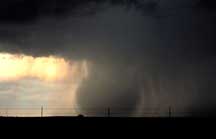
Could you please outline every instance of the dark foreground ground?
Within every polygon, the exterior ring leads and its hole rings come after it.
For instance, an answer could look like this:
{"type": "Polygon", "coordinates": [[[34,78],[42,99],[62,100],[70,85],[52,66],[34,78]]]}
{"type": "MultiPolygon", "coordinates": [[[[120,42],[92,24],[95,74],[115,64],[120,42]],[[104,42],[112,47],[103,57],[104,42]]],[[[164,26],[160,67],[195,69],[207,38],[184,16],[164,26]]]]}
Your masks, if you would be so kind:
{"type": "Polygon", "coordinates": [[[90,133],[95,133],[97,134],[102,133],[106,136],[115,133],[122,134],[124,135],[128,133],[132,133],[137,132],[135,134],[140,133],[138,134],[144,135],[149,134],[156,135],[161,133],[169,135],[173,133],[177,133],[177,135],[181,135],[185,133],[192,133],[197,134],[206,131],[215,133],[216,129],[216,118],[105,118],[83,117],[47,117],[39,118],[41,117],[36,118],[6,117],[0,117],[0,131],[4,132],[5,131],[9,131],[11,134],[14,131],[19,131],[19,133],[32,133],[38,135],[45,133],[52,134],[52,135],[58,133],[64,135],[66,134],[73,135],[78,133],[82,135],[87,135],[90,133]]]}
{"type": "Polygon", "coordinates": [[[77,129],[84,128],[82,129],[91,128],[99,129],[101,130],[106,129],[112,127],[113,129],[117,129],[121,128],[126,129],[141,129],[139,128],[145,129],[143,128],[152,129],[169,129],[184,128],[185,130],[193,128],[198,129],[207,128],[211,126],[211,125],[215,125],[215,130],[216,128],[216,118],[161,118],[117,118],[109,117],[111,118],[105,117],[52,117],[0,117],[0,123],[1,127],[8,128],[15,128],[20,127],[18,128],[35,127],[40,127],[41,129],[46,128],[51,128],[53,129],[63,127],[67,127],[73,129],[77,129]]]}

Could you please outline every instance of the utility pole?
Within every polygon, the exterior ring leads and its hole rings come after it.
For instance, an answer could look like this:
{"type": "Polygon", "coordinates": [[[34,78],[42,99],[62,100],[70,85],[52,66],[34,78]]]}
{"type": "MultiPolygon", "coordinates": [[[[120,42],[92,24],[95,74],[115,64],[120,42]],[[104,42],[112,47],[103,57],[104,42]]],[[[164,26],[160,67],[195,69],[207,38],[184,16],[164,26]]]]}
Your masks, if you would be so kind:
{"type": "Polygon", "coordinates": [[[6,108],[6,117],[8,117],[8,108],[6,108]]]}
{"type": "Polygon", "coordinates": [[[172,112],[171,105],[169,108],[169,118],[171,118],[172,114],[171,116],[172,112]]]}
{"type": "Polygon", "coordinates": [[[41,108],[41,117],[43,117],[43,105],[41,108]]]}
{"type": "Polygon", "coordinates": [[[110,108],[108,108],[107,111],[108,117],[110,117],[110,108]]]}

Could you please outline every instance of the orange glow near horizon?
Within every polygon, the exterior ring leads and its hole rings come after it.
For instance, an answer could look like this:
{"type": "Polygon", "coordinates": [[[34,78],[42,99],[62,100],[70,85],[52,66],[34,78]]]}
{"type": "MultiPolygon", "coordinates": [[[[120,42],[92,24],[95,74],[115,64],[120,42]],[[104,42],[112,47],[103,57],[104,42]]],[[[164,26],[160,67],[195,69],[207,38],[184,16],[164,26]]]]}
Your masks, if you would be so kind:
{"type": "MultiPolygon", "coordinates": [[[[82,85],[83,80],[89,77],[89,63],[85,60],[67,60],[61,57],[54,56],[40,57],[35,57],[21,54],[0,53],[0,82],[18,82],[24,79],[31,79],[26,83],[28,87],[23,87],[24,91],[30,92],[24,96],[19,91],[18,86],[22,87],[23,83],[16,86],[12,86],[12,90],[17,90],[15,91],[8,91],[8,93],[16,94],[16,99],[12,101],[17,104],[21,103],[21,104],[29,101],[29,99],[33,102],[38,103],[43,102],[43,104],[50,106],[56,105],[57,106],[66,105],[72,107],[78,107],[76,97],[78,88],[82,85]],[[44,93],[39,97],[34,97],[37,92],[31,93],[35,88],[40,88],[41,83],[43,86],[41,90],[44,93]],[[31,80],[39,80],[40,84],[32,84],[31,80]],[[49,87],[50,83],[55,86],[49,87]],[[49,91],[53,91],[53,93],[48,93],[49,91]],[[46,87],[46,91],[42,90],[46,87]],[[44,101],[43,98],[48,98],[44,101]],[[25,98],[28,96],[29,98],[25,98]]],[[[30,115],[26,114],[25,111],[10,111],[10,116],[39,116],[34,110],[30,111],[30,115]]],[[[52,110],[46,114],[55,115],[56,110],[52,110]]],[[[71,113],[71,110],[69,110],[64,113],[71,113]]],[[[76,111],[72,112],[77,115],[76,111]]],[[[4,112],[0,110],[1,114],[4,112]]]]}
{"type": "MultiPolygon", "coordinates": [[[[80,69],[78,65],[80,65],[75,63],[74,65],[68,61],[67,61],[63,58],[53,56],[43,57],[34,57],[25,55],[4,53],[0,53],[0,81],[5,81],[18,80],[24,78],[35,78],[46,81],[56,81],[66,79],[70,73],[71,72],[77,72],[78,69],[80,69]]],[[[83,67],[85,72],[82,74],[87,74],[86,70],[85,62],[84,62],[81,67],[82,69],[83,67]]],[[[71,74],[75,77],[76,75],[71,74]]],[[[85,76],[87,75],[82,75],[85,76]]]]}

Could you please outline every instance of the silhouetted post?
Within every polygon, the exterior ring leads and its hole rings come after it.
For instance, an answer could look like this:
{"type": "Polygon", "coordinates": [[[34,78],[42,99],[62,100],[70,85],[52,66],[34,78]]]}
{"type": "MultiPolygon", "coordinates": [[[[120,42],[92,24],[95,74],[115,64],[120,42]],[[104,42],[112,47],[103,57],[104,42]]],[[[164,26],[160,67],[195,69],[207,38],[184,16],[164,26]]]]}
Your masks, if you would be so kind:
{"type": "Polygon", "coordinates": [[[108,110],[107,113],[109,118],[110,116],[110,108],[106,109],[108,110]]]}
{"type": "Polygon", "coordinates": [[[8,117],[8,108],[6,108],[6,117],[8,117]]]}
{"type": "Polygon", "coordinates": [[[170,106],[169,108],[169,117],[170,119],[172,115],[170,114],[172,114],[172,110],[170,106]]]}
{"type": "Polygon", "coordinates": [[[41,117],[43,117],[43,105],[41,108],[41,117]]]}

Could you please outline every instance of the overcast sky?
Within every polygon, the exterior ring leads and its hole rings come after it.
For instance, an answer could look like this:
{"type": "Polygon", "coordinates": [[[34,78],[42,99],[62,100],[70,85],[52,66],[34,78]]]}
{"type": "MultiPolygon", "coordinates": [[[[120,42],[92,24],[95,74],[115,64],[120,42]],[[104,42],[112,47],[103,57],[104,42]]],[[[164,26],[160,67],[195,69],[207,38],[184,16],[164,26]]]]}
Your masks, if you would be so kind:
{"type": "MultiPolygon", "coordinates": [[[[216,68],[215,41],[216,5],[214,0],[124,0],[117,1],[106,0],[8,0],[0,3],[0,49],[1,53],[20,54],[36,57],[49,57],[50,55],[62,58],[69,63],[73,61],[77,62],[76,69],[83,69],[82,62],[87,63],[89,76],[83,79],[83,72],[77,73],[81,82],[75,92],[73,98],[69,92],[74,85],[72,81],[73,76],[67,76],[67,81],[61,81],[53,84],[34,79],[25,78],[14,81],[0,81],[0,105],[4,106],[11,105],[28,105],[32,104],[39,105],[48,105],[48,102],[52,101],[51,105],[70,105],[79,107],[82,113],[86,112],[85,107],[107,107],[116,108],[121,107],[130,109],[130,113],[137,114],[144,108],[158,108],[165,109],[170,106],[174,107],[176,111],[191,112],[198,112],[205,111],[214,113],[216,108],[216,101],[215,87],[216,83],[215,74],[216,68]],[[62,102],[58,101],[59,96],[62,96],[62,102]]],[[[73,70],[73,65],[69,64],[73,70]]]]}

